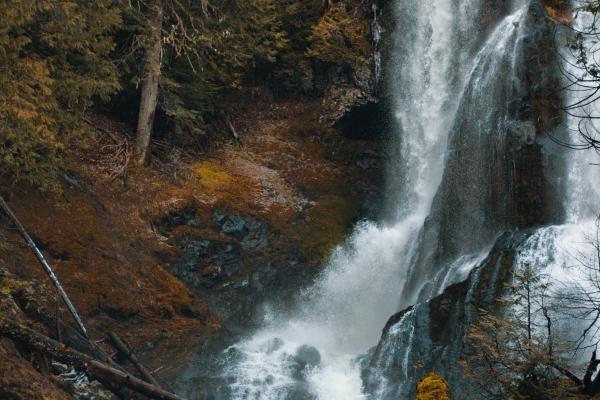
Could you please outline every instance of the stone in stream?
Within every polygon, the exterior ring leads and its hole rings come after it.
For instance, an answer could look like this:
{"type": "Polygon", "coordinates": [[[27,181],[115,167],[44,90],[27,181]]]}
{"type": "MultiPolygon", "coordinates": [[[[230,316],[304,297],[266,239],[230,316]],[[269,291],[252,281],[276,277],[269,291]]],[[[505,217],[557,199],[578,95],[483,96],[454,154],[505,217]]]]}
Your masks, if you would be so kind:
{"type": "Polygon", "coordinates": [[[295,355],[294,359],[299,366],[300,364],[303,368],[307,366],[317,366],[320,364],[321,358],[319,351],[315,347],[307,345],[303,345],[298,348],[295,355]]]}
{"type": "Polygon", "coordinates": [[[315,367],[319,365],[321,361],[321,357],[319,351],[315,347],[307,345],[302,345],[297,349],[295,354],[291,357],[292,371],[292,376],[296,379],[301,381],[305,379],[304,373],[306,369],[311,367],[315,367]]]}

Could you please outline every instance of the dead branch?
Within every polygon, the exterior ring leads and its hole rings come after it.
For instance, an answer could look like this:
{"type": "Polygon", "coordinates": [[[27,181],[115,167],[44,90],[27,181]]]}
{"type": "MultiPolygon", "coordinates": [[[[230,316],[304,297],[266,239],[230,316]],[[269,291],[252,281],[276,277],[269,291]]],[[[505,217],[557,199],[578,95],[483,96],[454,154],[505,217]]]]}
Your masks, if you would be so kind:
{"type": "Polygon", "coordinates": [[[553,367],[567,378],[573,382],[576,386],[581,387],[583,384],[582,380],[580,379],[574,374],[568,370],[555,363],[552,363],[552,367],[553,367]]]}
{"type": "Polygon", "coordinates": [[[126,387],[131,390],[156,400],[183,400],[182,398],[161,388],[143,381],[124,371],[118,370],[95,359],[87,355],[72,349],[48,337],[26,327],[18,325],[5,319],[4,317],[0,316],[0,335],[8,338],[19,343],[28,348],[46,354],[54,359],[71,365],[76,369],[90,374],[100,381],[109,383],[119,387],[126,387]]]}
{"type": "Polygon", "coordinates": [[[152,375],[141,363],[135,355],[131,350],[121,339],[116,333],[110,332],[108,336],[110,343],[136,367],[145,381],[154,385],[157,387],[162,387],[158,382],[152,375]]]}
{"type": "Polygon", "coordinates": [[[36,257],[48,275],[59,292],[69,311],[75,320],[82,334],[88,339],[89,339],[88,333],[80,316],[61,284],[54,272],[42,253],[27,232],[19,220],[9,207],[4,199],[0,194],[0,206],[11,219],[16,226],[20,234],[34,253],[36,257]]]}
{"type": "Polygon", "coordinates": [[[231,133],[233,137],[236,141],[240,141],[240,137],[238,133],[233,124],[229,118],[227,118],[227,123],[231,133]]]}

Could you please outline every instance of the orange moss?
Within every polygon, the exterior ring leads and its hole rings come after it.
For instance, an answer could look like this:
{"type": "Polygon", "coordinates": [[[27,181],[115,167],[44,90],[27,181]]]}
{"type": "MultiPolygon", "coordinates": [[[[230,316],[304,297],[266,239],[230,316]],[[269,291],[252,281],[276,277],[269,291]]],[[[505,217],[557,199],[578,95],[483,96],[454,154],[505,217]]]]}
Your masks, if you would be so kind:
{"type": "Polygon", "coordinates": [[[417,384],[416,399],[419,400],[450,400],[450,388],[446,380],[440,376],[434,373],[429,373],[417,384]]]}
{"type": "MultiPolygon", "coordinates": [[[[145,353],[145,357],[160,359],[162,365],[184,368],[184,362],[169,360],[176,347],[187,348],[190,344],[182,344],[181,336],[187,336],[198,342],[203,339],[197,335],[203,331],[205,336],[218,325],[208,309],[189,289],[157,263],[152,254],[160,245],[150,227],[149,221],[142,219],[149,212],[140,212],[140,205],[145,206],[143,198],[123,202],[113,198],[112,193],[99,190],[92,194],[66,188],[60,199],[48,199],[34,191],[16,191],[11,194],[10,202],[15,212],[42,248],[65,288],[81,313],[94,338],[103,338],[106,333],[113,330],[128,336],[134,350],[153,342],[152,350],[145,353]],[[176,332],[163,337],[161,332],[176,332]],[[187,317],[192,309],[196,317],[187,317]]],[[[41,282],[47,282],[47,278],[28,248],[16,245],[20,240],[13,231],[5,233],[13,244],[6,251],[7,267],[22,278],[34,277],[41,282]]],[[[63,320],[72,321],[63,307],[63,320]]],[[[8,290],[4,285],[0,290],[8,290]]]]}
{"type": "Polygon", "coordinates": [[[192,168],[200,180],[203,187],[207,190],[211,192],[227,190],[231,190],[233,185],[236,183],[236,179],[231,175],[211,162],[206,161],[195,164],[192,168]]]}

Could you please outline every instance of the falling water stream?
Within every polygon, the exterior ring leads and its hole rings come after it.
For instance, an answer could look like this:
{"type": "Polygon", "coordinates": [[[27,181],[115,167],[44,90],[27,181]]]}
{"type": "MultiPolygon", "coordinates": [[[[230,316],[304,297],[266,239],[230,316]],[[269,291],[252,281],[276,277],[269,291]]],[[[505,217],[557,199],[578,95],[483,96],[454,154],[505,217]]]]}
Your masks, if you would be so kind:
{"type": "MultiPolygon", "coordinates": [[[[502,163],[506,146],[505,131],[525,132],[531,125],[514,104],[522,91],[519,81],[524,44],[528,42],[530,1],[454,0],[392,0],[393,18],[397,26],[385,82],[393,96],[393,143],[397,148],[396,157],[387,165],[387,222],[361,222],[347,240],[336,249],[324,271],[314,285],[303,292],[298,307],[285,313],[266,311],[263,327],[226,348],[218,357],[221,361],[214,373],[220,382],[214,390],[200,398],[223,399],[299,400],[304,399],[337,400],[405,398],[413,379],[408,373],[414,327],[412,320],[419,314],[419,304],[394,325],[392,332],[402,345],[393,341],[383,342],[384,356],[372,362],[380,371],[375,374],[376,382],[366,389],[361,360],[380,339],[382,329],[389,317],[404,307],[430,299],[451,284],[464,280],[482,261],[498,236],[511,226],[502,211],[494,219],[488,215],[489,208],[503,210],[510,200],[491,196],[491,177],[511,172],[502,163]],[[404,371],[393,383],[383,371],[393,363],[404,365],[404,371]],[[449,242],[443,251],[431,244],[449,242]],[[442,236],[450,234],[455,238],[452,242],[442,236]],[[487,164],[498,163],[498,172],[487,164]]],[[[599,182],[597,172],[580,174],[592,153],[583,157],[570,156],[566,201],[568,225],[542,228],[523,247],[521,263],[527,258],[541,260],[548,252],[540,248],[549,241],[564,244],[578,239],[572,236],[598,212],[581,199],[600,199],[590,182],[599,182]]]]}
{"type": "MultiPolygon", "coordinates": [[[[519,19],[524,12],[522,8],[502,20],[489,39],[478,40],[488,32],[478,27],[480,1],[464,1],[457,10],[455,1],[447,0],[414,1],[398,0],[394,8],[400,31],[396,33],[395,54],[398,58],[389,82],[395,95],[394,118],[400,157],[389,166],[389,173],[397,179],[390,179],[392,222],[387,224],[361,223],[347,242],[336,250],[318,282],[303,295],[304,300],[296,310],[285,316],[273,315],[262,329],[225,351],[235,361],[228,364],[221,374],[230,377],[228,397],[232,399],[286,399],[293,395],[331,400],[347,400],[367,398],[362,387],[360,366],[356,359],[376,343],[387,318],[398,310],[407,271],[419,244],[419,233],[427,216],[443,174],[448,137],[465,87],[478,63],[485,61],[492,74],[496,65],[493,60],[511,51],[517,37],[519,19]],[[482,49],[477,51],[478,42],[484,43],[482,49]]],[[[454,272],[469,273],[458,263],[454,272]]],[[[448,283],[454,278],[446,276],[443,282],[448,283]]]]}

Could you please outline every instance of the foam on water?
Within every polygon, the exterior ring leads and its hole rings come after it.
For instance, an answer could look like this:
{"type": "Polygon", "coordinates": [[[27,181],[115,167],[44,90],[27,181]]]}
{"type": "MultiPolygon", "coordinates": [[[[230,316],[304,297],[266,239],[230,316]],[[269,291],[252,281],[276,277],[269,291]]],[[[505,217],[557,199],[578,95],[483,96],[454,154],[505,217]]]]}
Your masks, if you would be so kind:
{"type": "Polygon", "coordinates": [[[291,317],[272,316],[267,326],[246,340],[241,341],[228,350],[240,353],[240,362],[231,364],[224,374],[236,381],[232,386],[236,398],[280,399],[297,390],[304,390],[320,399],[363,399],[360,366],[353,360],[377,341],[385,321],[396,309],[402,277],[397,268],[397,260],[402,258],[410,247],[409,242],[416,234],[421,220],[414,217],[390,226],[380,226],[370,223],[361,223],[348,242],[336,250],[326,271],[315,285],[302,295],[304,300],[291,317]],[[319,364],[301,371],[297,370],[295,356],[301,346],[310,346],[318,351],[320,356],[319,364]]]}

